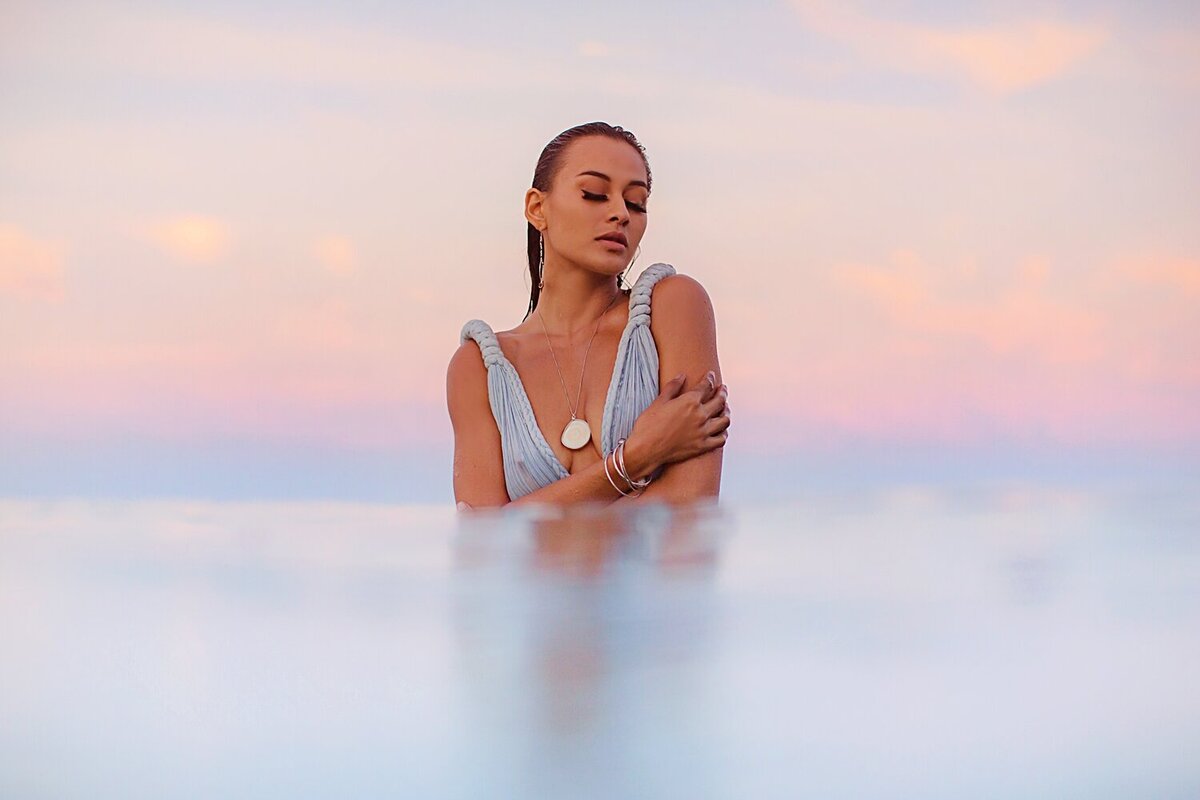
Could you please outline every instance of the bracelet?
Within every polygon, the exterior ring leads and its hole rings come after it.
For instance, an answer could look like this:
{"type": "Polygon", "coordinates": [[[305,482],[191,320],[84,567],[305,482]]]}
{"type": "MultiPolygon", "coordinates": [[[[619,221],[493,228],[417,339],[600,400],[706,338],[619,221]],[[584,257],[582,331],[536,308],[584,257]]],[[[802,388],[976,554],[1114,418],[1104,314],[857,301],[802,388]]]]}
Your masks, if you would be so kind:
{"type": "MultiPolygon", "coordinates": [[[[608,454],[603,459],[605,473],[611,485],[623,496],[629,496],[633,493],[622,490],[613,479],[609,471],[608,464],[608,454]]],[[[614,464],[615,462],[615,456],[614,458],[614,464]]]]}
{"type": "Polygon", "coordinates": [[[651,481],[650,476],[637,480],[632,479],[628,473],[624,461],[624,447],[627,440],[621,437],[615,450],[615,456],[614,461],[617,467],[618,474],[629,483],[632,487],[639,495],[651,481]]]}
{"type": "Polygon", "coordinates": [[[625,440],[621,439],[619,443],[617,454],[617,459],[619,461],[618,470],[622,477],[634,487],[640,489],[644,489],[651,481],[651,476],[636,480],[631,478],[627,470],[624,460],[624,448],[625,440]]]}

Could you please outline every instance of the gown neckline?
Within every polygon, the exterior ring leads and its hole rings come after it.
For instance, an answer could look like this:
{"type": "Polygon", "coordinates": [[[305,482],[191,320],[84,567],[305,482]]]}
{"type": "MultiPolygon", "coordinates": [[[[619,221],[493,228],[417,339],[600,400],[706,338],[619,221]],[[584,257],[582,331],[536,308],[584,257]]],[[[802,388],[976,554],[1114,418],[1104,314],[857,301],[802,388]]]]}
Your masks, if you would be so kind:
{"type": "MultiPolygon", "coordinates": [[[[533,421],[531,434],[539,438],[553,457],[555,463],[563,473],[562,477],[568,477],[572,474],[563,463],[546,438],[533,411],[522,377],[516,367],[508,358],[501,347],[500,355],[512,369],[524,400],[530,409],[533,421]]],[[[618,342],[617,352],[608,386],[605,390],[606,394],[611,390],[612,382],[616,379],[620,365],[621,346],[631,329],[633,296],[631,291],[629,299],[630,316],[618,342]]],[[[602,438],[611,417],[612,409],[606,401],[602,417],[600,433],[602,438]]],[[[600,448],[596,443],[596,439],[594,433],[588,444],[603,458],[605,454],[599,452],[600,448]]]]}

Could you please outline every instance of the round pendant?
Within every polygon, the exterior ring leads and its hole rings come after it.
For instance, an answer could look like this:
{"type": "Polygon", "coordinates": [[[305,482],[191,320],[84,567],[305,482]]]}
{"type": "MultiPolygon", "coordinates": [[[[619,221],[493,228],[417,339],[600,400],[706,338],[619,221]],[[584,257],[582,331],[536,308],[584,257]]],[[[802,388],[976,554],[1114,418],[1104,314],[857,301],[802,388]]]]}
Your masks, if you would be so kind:
{"type": "Polygon", "coordinates": [[[561,441],[564,446],[575,451],[587,445],[591,438],[591,432],[590,427],[586,421],[580,418],[574,418],[568,423],[564,429],[561,437],[561,441]]]}

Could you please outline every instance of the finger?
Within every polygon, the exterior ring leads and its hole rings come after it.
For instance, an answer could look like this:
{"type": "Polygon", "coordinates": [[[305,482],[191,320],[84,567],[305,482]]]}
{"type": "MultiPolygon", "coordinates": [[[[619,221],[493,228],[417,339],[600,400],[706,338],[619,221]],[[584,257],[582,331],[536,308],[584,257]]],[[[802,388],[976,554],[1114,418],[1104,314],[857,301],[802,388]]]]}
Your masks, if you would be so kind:
{"type": "Polygon", "coordinates": [[[727,396],[727,390],[722,387],[714,392],[712,397],[708,401],[703,404],[705,412],[710,416],[718,415],[727,404],[726,400],[727,396]]]}
{"type": "Polygon", "coordinates": [[[715,449],[724,446],[728,437],[727,431],[724,430],[714,435],[707,437],[704,441],[703,446],[709,450],[715,449]]]}
{"type": "Polygon", "coordinates": [[[704,430],[707,435],[714,435],[723,431],[727,431],[731,424],[730,419],[726,416],[718,416],[712,418],[705,423],[704,430]]]}
{"type": "Polygon", "coordinates": [[[704,374],[690,391],[694,391],[699,393],[699,399],[701,403],[708,402],[717,388],[715,373],[710,370],[704,374]]]}
{"type": "Polygon", "coordinates": [[[686,373],[681,373],[665,383],[659,395],[666,399],[671,399],[678,396],[686,383],[686,373]]]}

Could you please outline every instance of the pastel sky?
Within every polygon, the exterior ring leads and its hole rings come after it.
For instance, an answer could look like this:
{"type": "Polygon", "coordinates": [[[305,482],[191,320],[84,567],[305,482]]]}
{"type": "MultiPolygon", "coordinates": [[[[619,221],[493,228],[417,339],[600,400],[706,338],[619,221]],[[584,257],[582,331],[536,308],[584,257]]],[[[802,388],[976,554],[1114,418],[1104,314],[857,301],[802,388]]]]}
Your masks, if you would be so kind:
{"type": "Polygon", "coordinates": [[[943,477],[1037,477],[1048,464],[1062,477],[1102,468],[1104,476],[1200,474],[1200,5],[1185,3],[839,3],[794,2],[341,4],[295,3],[4,3],[0,20],[0,495],[125,494],[450,500],[451,429],[445,407],[445,369],[464,321],[479,316],[501,331],[520,322],[528,297],[522,200],[541,148],[562,129],[597,119],[630,128],[645,144],[655,182],[649,228],[632,273],[661,260],[704,283],[717,309],[719,351],[735,419],[726,453],[726,485],[744,491],[871,474],[906,481],[935,464],[943,477]]]}

